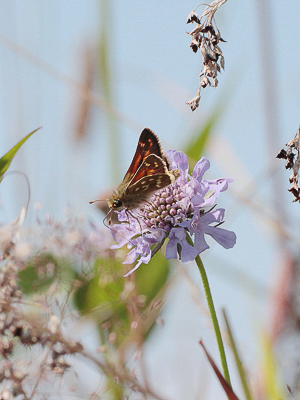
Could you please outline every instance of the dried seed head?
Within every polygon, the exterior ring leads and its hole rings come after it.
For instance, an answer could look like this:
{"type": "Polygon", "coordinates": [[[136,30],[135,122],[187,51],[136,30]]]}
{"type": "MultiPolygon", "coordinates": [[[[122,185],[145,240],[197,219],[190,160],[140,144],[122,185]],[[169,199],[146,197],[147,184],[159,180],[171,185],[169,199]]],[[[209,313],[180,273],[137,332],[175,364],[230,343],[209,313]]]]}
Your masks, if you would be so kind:
{"type": "Polygon", "coordinates": [[[194,38],[193,40],[190,44],[190,46],[194,53],[196,53],[198,50],[198,43],[194,38]]]}
{"type": "Polygon", "coordinates": [[[196,22],[198,24],[200,24],[200,20],[198,16],[195,11],[193,11],[188,15],[187,20],[186,24],[187,23],[189,23],[196,22]]]}
{"type": "Polygon", "coordinates": [[[286,150],[282,149],[281,149],[279,153],[277,154],[276,158],[283,159],[287,159],[287,154],[286,150]]]}
{"type": "Polygon", "coordinates": [[[195,97],[186,103],[190,106],[190,107],[193,112],[198,106],[200,101],[200,90],[199,90],[195,97]]]}
{"type": "Polygon", "coordinates": [[[290,140],[286,145],[286,149],[281,149],[275,158],[283,159],[287,160],[285,167],[287,169],[291,169],[293,172],[289,178],[289,182],[293,185],[287,190],[292,193],[294,197],[293,202],[300,201],[300,189],[298,185],[300,162],[299,148],[300,132],[300,128],[299,128],[294,138],[295,139],[290,140]]]}
{"type": "Polygon", "coordinates": [[[217,75],[222,69],[224,70],[225,63],[223,55],[218,43],[220,42],[225,42],[221,37],[220,32],[217,27],[214,19],[214,15],[218,8],[228,0],[214,0],[211,4],[206,7],[200,18],[193,10],[188,16],[187,23],[196,23],[197,25],[193,30],[187,33],[193,37],[190,47],[195,54],[200,47],[203,60],[201,73],[200,74],[201,78],[204,74],[204,79],[200,79],[198,91],[194,98],[187,102],[193,112],[198,107],[200,99],[200,94],[201,88],[205,88],[207,86],[217,87],[218,83],[217,75]],[[205,21],[201,24],[202,17],[205,21]]]}
{"type": "Polygon", "coordinates": [[[201,80],[200,84],[202,88],[205,88],[206,86],[211,84],[207,77],[205,77],[201,80]]]}

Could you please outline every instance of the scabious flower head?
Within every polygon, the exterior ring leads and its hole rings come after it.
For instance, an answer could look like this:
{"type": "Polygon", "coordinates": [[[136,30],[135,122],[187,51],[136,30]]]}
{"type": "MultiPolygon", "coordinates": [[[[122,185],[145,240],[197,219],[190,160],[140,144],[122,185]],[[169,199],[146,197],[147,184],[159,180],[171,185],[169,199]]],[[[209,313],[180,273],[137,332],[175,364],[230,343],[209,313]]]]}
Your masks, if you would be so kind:
{"type": "Polygon", "coordinates": [[[129,275],[143,263],[148,263],[153,255],[159,250],[163,243],[167,238],[166,253],[166,259],[174,259],[178,257],[185,263],[194,260],[197,255],[209,248],[204,236],[209,235],[226,249],[233,247],[236,241],[235,233],[218,227],[223,221],[225,209],[214,209],[214,205],[219,193],[225,191],[232,180],[231,178],[224,178],[213,180],[205,180],[203,176],[210,166],[209,161],[203,156],[195,166],[191,175],[188,171],[188,160],[186,155],[182,152],[171,150],[166,153],[171,163],[173,169],[180,169],[180,177],[172,184],[154,193],[149,200],[138,208],[130,211],[124,209],[118,213],[118,218],[121,223],[111,227],[112,238],[119,243],[111,247],[115,249],[126,245],[129,250],[124,263],[129,264],[137,261],[136,265],[125,276],[129,275]],[[187,234],[193,240],[193,246],[187,240],[187,234]]]}

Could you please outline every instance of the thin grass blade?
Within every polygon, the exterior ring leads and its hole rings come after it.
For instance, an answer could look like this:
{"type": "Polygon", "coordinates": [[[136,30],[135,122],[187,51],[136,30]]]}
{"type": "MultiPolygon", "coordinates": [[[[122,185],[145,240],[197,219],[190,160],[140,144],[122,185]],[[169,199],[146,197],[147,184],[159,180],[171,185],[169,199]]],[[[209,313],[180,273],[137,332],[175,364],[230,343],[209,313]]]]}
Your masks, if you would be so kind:
{"type": "Polygon", "coordinates": [[[12,160],[19,149],[30,136],[38,130],[41,128],[37,128],[37,129],[33,131],[27,135],[21,140],[10,150],[0,159],[0,183],[2,179],[5,172],[6,172],[10,165],[12,160]]]}
{"type": "Polygon", "coordinates": [[[223,308],[223,315],[226,325],[228,335],[230,343],[234,356],[236,364],[245,395],[246,400],[253,400],[249,387],[245,371],[236,345],[228,319],[225,311],[223,308]]]}
{"type": "Polygon", "coordinates": [[[203,348],[206,356],[213,369],[223,388],[229,400],[239,400],[239,399],[235,394],[232,388],[225,379],[221,372],[206,349],[202,341],[203,340],[200,340],[200,344],[203,348]]]}

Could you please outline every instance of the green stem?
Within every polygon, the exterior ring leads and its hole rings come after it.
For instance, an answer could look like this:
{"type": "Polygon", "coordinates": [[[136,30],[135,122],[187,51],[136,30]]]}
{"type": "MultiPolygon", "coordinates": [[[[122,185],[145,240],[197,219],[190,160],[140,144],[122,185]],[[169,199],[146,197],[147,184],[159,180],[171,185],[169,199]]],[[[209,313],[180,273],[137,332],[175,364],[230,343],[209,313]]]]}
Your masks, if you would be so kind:
{"type": "MultiPolygon", "coordinates": [[[[203,264],[201,259],[198,254],[195,259],[201,276],[206,297],[211,318],[213,325],[214,330],[219,351],[222,366],[224,377],[228,383],[231,385],[228,367],[226,359],[225,351],[220,329],[214,305],[206,272],[203,264]]],[[[189,244],[193,245],[192,239],[187,233],[186,239],[189,244]]]]}
{"type": "Polygon", "coordinates": [[[201,259],[198,254],[195,259],[201,276],[206,297],[208,306],[212,321],[215,334],[220,355],[221,362],[224,375],[227,382],[231,385],[228,367],[226,359],[225,351],[220,329],[212,297],[208,280],[206,272],[203,264],[201,259]]]}

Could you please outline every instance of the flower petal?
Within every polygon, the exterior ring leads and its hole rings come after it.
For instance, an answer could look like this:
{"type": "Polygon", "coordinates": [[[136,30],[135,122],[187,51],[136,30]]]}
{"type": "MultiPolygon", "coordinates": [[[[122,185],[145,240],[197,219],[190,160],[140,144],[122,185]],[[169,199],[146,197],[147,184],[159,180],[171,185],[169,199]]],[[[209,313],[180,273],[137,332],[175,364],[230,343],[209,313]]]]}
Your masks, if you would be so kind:
{"type": "Polygon", "coordinates": [[[204,232],[214,238],[220,245],[227,249],[232,248],[236,243],[236,235],[234,232],[217,227],[214,227],[208,226],[204,232]]]}
{"type": "Polygon", "coordinates": [[[220,178],[222,179],[204,181],[209,185],[209,191],[211,191],[211,195],[205,197],[205,202],[204,206],[209,206],[213,205],[216,201],[217,197],[219,196],[220,192],[227,190],[228,186],[229,183],[233,182],[233,178],[220,178]]]}
{"type": "Polygon", "coordinates": [[[113,245],[112,244],[111,249],[117,249],[122,247],[129,242],[132,237],[134,236],[134,232],[132,230],[128,225],[117,224],[111,227],[110,226],[110,231],[113,238],[118,244],[113,245]]]}
{"type": "Polygon", "coordinates": [[[188,159],[185,153],[184,153],[180,151],[170,150],[165,153],[171,162],[172,166],[172,169],[176,169],[179,168],[180,170],[181,175],[179,176],[186,178],[188,174],[188,170],[189,168],[188,163],[188,159]]]}
{"type": "Polygon", "coordinates": [[[141,258],[134,267],[130,270],[124,275],[123,276],[123,277],[127,277],[128,276],[137,269],[138,269],[141,264],[144,263],[143,259],[141,258]]]}
{"type": "Polygon", "coordinates": [[[180,241],[181,248],[182,246],[181,255],[181,261],[184,263],[190,262],[194,260],[195,258],[199,253],[195,245],[193,246],[192,246],[185,240],[181,242],[180,241]]]}
{"type": "Polygon", "coordinates": [[[203,232],[199,231],[195,233],[195,235],[194,246],[197,251],[197,254],[199,254],[209,248],[209,246],[205,240],[205,237],[203,232]]]}
{"type": "Polygon", "coordinates": [[[201,181],[205,172],[210,168],[210,163],[208,159],[204,157],[202,157],[196,164],[193,170],[193,171],[192,175],[199,181],[201,181]]]}

